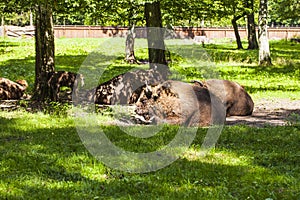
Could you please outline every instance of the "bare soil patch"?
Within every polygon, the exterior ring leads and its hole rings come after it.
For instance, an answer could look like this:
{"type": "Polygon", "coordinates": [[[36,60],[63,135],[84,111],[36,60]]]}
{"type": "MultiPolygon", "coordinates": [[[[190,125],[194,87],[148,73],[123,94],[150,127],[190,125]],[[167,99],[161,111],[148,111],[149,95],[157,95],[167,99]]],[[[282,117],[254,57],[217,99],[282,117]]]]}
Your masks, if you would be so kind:
{"type": "Polygon", "coordinates": [[[253,126],[257,127],[272,126],[280,126],[287,125],[292,120],[296,120],[292,117],[293,113],[300,115],[300,100],[280,99],[261,99],[256,101],[253,113],[251,116],[233,116],[227,117],[226,122],[227,125],[234,125],[241,124],[253,126]]]}
{"type": "MultiPolygon", "coordinates": [[[[300,120],[300,100],[280,99],[261,99],[256,101],[253,113],[251,116],[231,116],[226,118],[226,125],[247,125],[256,127],[273,126],[282,126],[286,125],[291,122],[294,123],[300,123],[299,118],[300,120]],[[299,117],[294,118],[295,114],[299,117]]],[[[16,110],[17,108],[24,107],[24,105],[20,105],[19,101],[15,100],[9,100],[3,101],[3,99],[0,103],[0,110],[5,110],[7,111],[16,110]]],[[[29,101],[25,107],[27,111],[31,111],[39,109],[36,103],[29,101]]]]}

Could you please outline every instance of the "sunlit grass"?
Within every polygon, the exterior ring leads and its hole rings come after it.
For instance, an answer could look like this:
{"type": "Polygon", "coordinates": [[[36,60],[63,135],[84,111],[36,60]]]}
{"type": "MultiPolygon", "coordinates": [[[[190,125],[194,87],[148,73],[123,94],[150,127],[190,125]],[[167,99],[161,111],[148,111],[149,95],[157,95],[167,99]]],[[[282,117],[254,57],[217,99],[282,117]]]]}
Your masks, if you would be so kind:
{"type": "MultiPolygon", "coordinates": [[[[218,78],[232,80],[241,84],[256,98],[284,97],[294,99],[299,96],[300,90],[300,65],[299,57],[300,49],[299,45],[286,41],[271,41],[270,45],[272,58],[274,66],[266,67],[257,66],[258,54],[258,50],[236,50],[236,44],[232,42],[209,44],[204,48],[199,45],[186,45],[185,42],[178,42],[168,41],[168,48],[171,52],[172,63],[170,63],[171,71],[176,74],[172,77],[176,79],[180,78],[186,81],[195,80],[202,80],[208,78],[218,78]]],[[[123,45],[116,41],[116,44],[110,38],[102,39],[56,39],[55,50],[56,48],[56,58],[55,62],[57,70],[78,71],[82,64],[87,64],[89,59],[92,62],[90,68],[91,72],[106,69],[101,77],[100,82],[106,81],[115,76],[134,68],[141,69],[139,68],[147,69],[147,65],[128,65],[123,60],[123,45]],[[103,52],[109,55],[114,52],[120,52],[114,57],[107,57],[107,59],[116,59],[109,62],[103,63],[104,56],[103,52]],[[92,52],[96,53],[101,52],[97,58],[88,57],[92,52]],[[117,44],[118,50],[111,49],[117,44]]],[[[26,79],[29,83],[28,93],[32,93],[34,82],[34,39],[1,39],[0,53],[0,76],[14,80],[21,79],[26,79]]],[[[138,59],[147,59],[146,39],[136,39],[136,55],[138,59]]],[[[247,47],[245,41],[243,46],[247,47]]]]}
{"type": "MultiPolygon", "coordinates": [[[[170,165],[157,171],[142,174],[123,172],[110,168],[96,158],[85,148],[78,132],[78,128],[92,128],[83,121],[88,119],[98,131],[99,125],[110,140],[119,147],[125,150],[135,152],[151,152],[162,148],[171,141],[177,133],[178,126],[157,127],[153,126],[116,126],[112,112],[103,110],[97,115],[92,114],[81,121],[79,114],[68,105],[53,103],[39,112],[31,113],[20,110],[8,112],[0,110],[0,197],[4,199],[275,199],[300,199],[300,148],[300,128],[298,123],[290,126],[257,128],[245,126],[225,127],[214,149],[203,156],[201,147],[208,128],[198,128],[196,137],[186,152],[170,165]],[[136,134],[130,136],[128,132],[136,134]]],[[[187,80],[202,79],[204,73],[216,73],[222,78],[236,81],[243,85],[255,100],[262,98],[284,98],[299,99],[300,93],[299,45],[293,45],[287,41],[271,42],[271,50],[274,66],[263,68],[257,65],[257,51],[235,50],[235,43],[224,43],[209,45],[203,50],[199,45],[186,46],[181,52],[206,52],[212,64],[211,68],[198,66],[199,60],[195,62],[188,53],[172,54],[171,70],[187,80]]],[[[34,41],[29,39],[0,39],[0,77],[6,77],[13,80],[23,78],[29,81],[31,93],[34,82],[34,41]]],[[[88,55],[104,43],[106,39],[56,39],[56,70],[77,71],[88,55]]],[[[102,63],[93,67],[108,67],[101,82],[135,67],[146,69],[147,65],[127,65],[121,56],[117,54],[115,62],[107,66],[102,63]]],[[[147,59],[147,50],[142,48],[135,53],[138,59],[147,59]]]]}
{"type": "MultiPolygon", "coordinates": [[[[201,155],[201,144],[208,129],[200,128],[191,146],[179,159],[169,166],[157,171],[144,174],[133,174],[110,169],[92,156],[83,145],[76,130],[74,118],[40,113],[33,114],[21,111],[5,112],[1,111],[0,116],[0,155],[0,195],[5,198],[12,199],[21,198],[30,199],[56,198],[91,199],[95,198],[106,199],[150,198],[169,199],[196,199],[200,197],[204,199],[245,199],[249,198],[258,199],[297,199],[299,195],[300,177],[299,153],[300,131],[299,126],[255,128],[245,126],[225,127],[214,149],[205,155],[201,155]]],[[[147,139],[136,138],[123,133],[121,129],[116,126],[102,126],[106,134],[115,145],[130,151],[149,152],[167,144],[176,133],[177,127],[170,126],[161,133],[147,139]]],[[[141,126],[134,126],[130,129],[143,130],[141,126]]]]}

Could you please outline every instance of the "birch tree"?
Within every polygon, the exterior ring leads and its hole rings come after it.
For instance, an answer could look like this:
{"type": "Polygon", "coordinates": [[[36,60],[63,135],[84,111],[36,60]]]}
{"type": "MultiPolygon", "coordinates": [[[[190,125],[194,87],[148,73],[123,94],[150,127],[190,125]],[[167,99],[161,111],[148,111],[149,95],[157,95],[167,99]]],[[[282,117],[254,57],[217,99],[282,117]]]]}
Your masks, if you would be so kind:
{"type": "Polygon", "coordinates": [[[260,0],[259,13],[259,21],[258,19],[259,25],[259,34],[258,32],[259,38],[259,65],[264,65],[269,66],[267,65],[272,65],[270,53],[269,42],[268,37],[267,26],[268,8],[268,1],[266,0],[260,0]]]}

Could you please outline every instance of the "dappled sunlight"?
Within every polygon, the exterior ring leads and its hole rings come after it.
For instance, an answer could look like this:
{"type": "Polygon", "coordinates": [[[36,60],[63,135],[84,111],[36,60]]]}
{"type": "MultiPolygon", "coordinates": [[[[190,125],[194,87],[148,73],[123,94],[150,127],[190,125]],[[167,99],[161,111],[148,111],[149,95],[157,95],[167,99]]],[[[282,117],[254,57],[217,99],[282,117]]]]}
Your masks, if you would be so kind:
{"type": "Polygon", "coordinates": [[[252,95],[257,96],[261,98],[271,97],[275,97],[291,98],[297,95],[300,91],[299,85],[300,85],[299,73],[300,68],[296,65],[290,66],[278,66],[266,67],[262,68],[255,66],[227,66],[219,67],[221,77],[225,79],[231,80],[235,81],[244,86],[247,91],[252,95]]]}
{"type": "Polygon", "coordinates": [[[2,117],[9,120],[3,123],[3,125],[7,128],[12,130],[25,131],[30,131],[38,129],[64,127],[69,127],[73,125],[73,120],[71,117],[61,118],[55,118],[49,114],[45,114],[41,112],[33,113],[26,112],[19,110],[21,111],[11,112],[0,112],[0,117],[2,117]]]}
{"type": "Polygon", "coordinates": [[[225,165],[234,166],[247,166],[251,165],[251,156],[250,158],[245,156],[240,156],[233,153],[226,152],[222,151],[214,151],[210,152],[205,155],[203,155],[203,151],[190,148],[189,150],[184,153],[183,158],[185,158],[190,161],[198,161],[204,163],[212,163],[225,165]]]}
{"type": "MultiPolygon", "coordinates": [[[[299,82],[299,54],[300,50],[299,45],[293,44],[289,41],[270,41],[272,61],[276,65],[262,68],[257,66],[258,58],[258,54],[257,50],[235,50],[236,43],[227,41],[227,43],[217,44],[208,44],[204,49],[198,45],[180,45],[180,49],[173,40],[167,41],[171,56],[172,61],[169,66],[176,76],[177,73],[185,76],[184,81],[206,79],[203,73],[218,73],[222,79],[227,79],[238,82],[246,87],[249,92],[257,96],[261,93],[265,97],[261,91],[268,91],[273,97],[277,91],[283,91],[283,95],[294,96],[298,93],[300,83],[299,82]],[[188,58],[192,56],[183,52],[195,52],[202,53],[205,58],[209,58],[210,62],[216,65],[215,70],[209,71],[207,69],[199,68],[188,58]],[[183,56],[175,53],[179,49],[183,56]]],[[[56,70],[63,70],[76,72],[84,62],[89,68],[90,73],[93,74],[98,70],[108,67],[99,81],[103,82],[108,80],[115,76],[125,72],[133,68],[140,69],[145,69],[149,65],[130,65],[124,62],[123,55],[115,55],[114,63],[88,63],[85,59],[92,53],[98,53],[97,57],[110,60],[111,57],[103,58],[105,52],[98,52],[99,48],[110,38],[69,39],[65,38],[60,38],[55,40],[56,56],[56,70]]],[[[9,78],[13,80],[22,79],[26,79],[29,84],[28,92],[32,93],[34,85],[34,39],[6,39],[0,39],[0,52],[3,51],[0,55],[0,76],[9,78]]],[[[136,55],[137,59],[146,60],[148,55],[145,39],[136,39],[136,55]]]]}
{"type": "MultiPolygon", "coordinates": [[[[296,164],[298,152],[296,144],[300,136],[298,127],[285,127],[258,129],[245,126],[227,127],[222,134],[215,149],[204,156],[201,155],[200,146],[207,130],[203,128],[199,130],[193,143],[180,158],[170,165],[157,171],[144,174],[123,172],[109,168],[95,158],[86,150],[77,134],[73,122],[56,115],[51,116],[43,114],[31,114],[13,111],[11,112],[0,112],[1,119],[0,134],[1,168],[0,195],[7,198],[37,198],[44,194],[49,198],[92,198],[99,196],[106,198],[118,198],[130,196],[136,198],[146,197],[150,198],[157,197],[163,197],[167,193],[170,198],[212,198],[219,197],[225,199],[235,197],[246,199],[256,192],[263,196],[277,197],[283,199],[290,196],[295,196],[299,185],[299,168],[296,164]],[[49,127],[39,125],[32,127],[37,122],[43,123],[48,121],[49,127]],[[13,120],[28,119],[26,123],[13,120]]],[[[156,137],[152,137],[146,140],[125,135],[117,126],[105,126],[105,132],[112,142],[120,147],[132,151],[149,152],[167,144],[174,136],[175,127],[169,126],[156,137]]],[[[132,128],[138,130],[143,128],[137,126],[132,128]]]]}
{"type": "MultiPolygon", "coordinates": [[[[103,130],[105,137],[121,150],[137,153],[155,152],[162,149],[176,137],[179,127],[170,125],[156,126],[132,125],[127,121],[131,115],[129,110],[118,108],[114,110],[110,107],[88,105],[77,107],[62,103],[48,104],[41,109],[26,111],[30,106],[24,100],[16,111],[0,111],[0,196],[5,199],[39,199],[45,197],[52,199],[191,199],[252,199],[256,197],[264,199],[298,199],[300,184],[299,151],[300,132],[299,127],[299,115],[295,113],[289,117],[290,123],[286,126],[256,128],[245,125],[225,126],[214,148],[204,156],[201,150],[201,146],[209,128],[198,128],[191,145],[186,148],[179,145],[170,152],[182,153],[177,160],[161,169],[147,173],[131,173],[117,170],[108,166],[90,153],[79,136],[77,128],[90,131],[91,135],[103,130]],[[87,112],[80,112],[80,108],[87,112]]],[[[218,73],[220,78],[235,81],[244,86],[256,104],[263,98],[271,99],[281,97],[299,100],[300,90],[299,45],[288,42],[271,42],[271,53],[274,65],[270,67],[261,67],[257,65],[257,51],[235,50],[235,44],[227,40],[227,43],[206,45],[204,49],[198,45],[190,45],[182,46],[182,51],[207,52],[200,63],[171,51],[170,69],[178,78],[185,77],[184,81],[205,79],[204,73],[218,73]],[[206,68],[197,65],[202,62],[206,68]]],[[[148,69],[148,64],[132,65],[125,63],[122,54],[110,56],[105,52],[95,52],[93,51],[107,39],[56,39],[56,70],[77,71],[84,61],[92,76],[97,71],[106,69],[101,79],[96,77],[97,81],[101,82],[132,69],[148,69]],[[86,60],[87,56],[94,56],[95,60],[100,57],[108,62],[90,62],[86,60]]],[[[34,40],[20,39],[0,39],[0,75],[13,79],[25,78],[29,83],[31,92],[34,85],[34,40]]],[[[124,167],[160,164],[163,160],[151,163],[139,163],[123,154],[121,162],[113,156],[107,158],[124,167]]],[[[147,48],[141,48],[136,51],[136,58],[143,60],[147,60],[147,48]]],[[[286,113],[290,111],[284,102],[280,102],[286,113]]],[[[145,45],[145,40],[137,39],[137,44],[145,45]]],[[[175,44],[169,43],[173,49],[179,48],[175,44]]],[[[184,144],[184,137],[178,144],[184,144]]],[[[157,158],[161,158],[163,154],[157,154],[157,158]]]]}

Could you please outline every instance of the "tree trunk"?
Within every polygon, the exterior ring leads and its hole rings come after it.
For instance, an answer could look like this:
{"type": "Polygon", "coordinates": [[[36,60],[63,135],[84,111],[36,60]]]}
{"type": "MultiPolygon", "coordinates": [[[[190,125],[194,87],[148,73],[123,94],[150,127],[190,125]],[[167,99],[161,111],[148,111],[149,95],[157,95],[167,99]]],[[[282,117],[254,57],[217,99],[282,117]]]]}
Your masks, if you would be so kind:
{"type": "Polygon", "coordinates": [[[127,62],[132,64],[137,63],[137,61],[135,57],[134,50],[134,45],[135,35],[134,30],[134,26],[133,24],[132,28],[129,29],[128,34],[126,38],[125,55],[125,59],[127,62]]]}
{"type": "Polygon", "coordinates": [[[243,49],[242,43],[241,40],[238,29],[237,20],[238,20],[244,16],[234,16],[232,20],[231,21],[233,26],[236,39],[237,45],[237,49],[243,49]]]}
{"type": "Polygon", "coordinates": [[[268,4],[267,0],[260,0],[259,15],[259,34],[258,32],[259,38],[259,65],[265,65],[267,66],[272,65],[271,61],[269,45],[267,29],[267,20],[268,8],[267,4],[268,4]]]}
{"type": "Polygon", "coordinates": [[[5,37],[6,35],[5,27],[4,16],[1,16],[1,28],[0,29],[1,29],[0,33],[0,37],[5,37]]]}
{"type": "Polygon", "coordinates": [[[258,49],[258,44],[256,36],[256,29],[255,25],[254,12],[253,8],[254,0],[249,0],[251,1],[247,1],[247,6],[245,6],[251,10],[251,13],[247,14],[247,22],[248,40],[248,49],[258,49]]]}
{"type": "Polygon", "coordinates": [[[30,26],[33,26],[33,14],[30,8],[30,26]]]}
{"type": "Polygon", "coordinates": [[[258,49],[258,44],[256,36],[256,30],[254,17],[254,13],[250,13],[252,14],[247,15],[247,19],[248,35],[248,49],[258,49]]]}
{"type": "Polygon", "coordinates": [[[147,30],[148,50],[150,68],[156,68],[157,64],[160,64],[158,68],[157,68],[160,72],[167,73],[168,69],[166,60],[165,55],[165,47],[164,40],[163,35],[164,37],[164,32],[162,28],[162,23],[160,5],[160,1],[155,1],[157,2],[149,3],[145,3],[145,14],[147,30]]]}
{"type": "Polygon", "coordinates": [[[53,29],[52,8],[50,3],[39,3],[36,7],[36,17],[35,40],[36,55],[35,70],[35,90],[33,98],[38,101],[43,101],[47,99],[52,99],[53,95],[51,94],[51,90],[48,84],[49,73],[54,72],[54,33],[53,29]]]}

